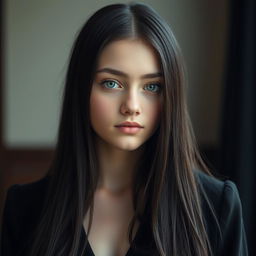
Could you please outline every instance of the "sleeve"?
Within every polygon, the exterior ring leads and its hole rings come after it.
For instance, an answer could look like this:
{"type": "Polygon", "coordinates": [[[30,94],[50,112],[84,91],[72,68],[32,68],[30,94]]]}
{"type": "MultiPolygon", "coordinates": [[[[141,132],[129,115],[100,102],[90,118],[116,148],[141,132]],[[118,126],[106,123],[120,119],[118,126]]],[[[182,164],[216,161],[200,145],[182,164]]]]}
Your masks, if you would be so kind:
{"type": "Polygon", "coordinates": [[[17,234],[18,233],[17,226],[15,223],[15,218],[14,213],[17,212],[15,209],[16,196],[19,191],[19,185],[13,185],[8,189],[5,202],[4,211],[3,209],[1,240],[1,251],[0,255],[5,256],[9,256],[18,255],[19,241],[17,234]]]}
{"type": "Polygon", "coordinates": [[[219,255],[224,256],[224,255],[235,256],[248,256],[248,251],[247,246],[246,235],[243,220],[241,203],[238,191],[236,185],[231,181],[227,180],[224,184],[222,195],[222,200],[220,212],[220,225],[222,232],[222,236],[220,241],[219,250],[219,255]]]}

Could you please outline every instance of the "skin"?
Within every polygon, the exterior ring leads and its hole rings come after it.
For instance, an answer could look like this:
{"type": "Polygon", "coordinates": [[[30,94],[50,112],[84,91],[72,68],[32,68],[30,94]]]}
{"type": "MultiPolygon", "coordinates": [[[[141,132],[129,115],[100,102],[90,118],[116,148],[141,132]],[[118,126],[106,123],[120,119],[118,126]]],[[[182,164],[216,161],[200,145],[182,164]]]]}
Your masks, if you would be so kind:
{"type": "MultiPolygon", "coordinates": [[[[144,149],[143,145],[154,133],[158,126],[161,108],[161,95],[160,84],[163,83],[163,77],[159,77],[160,67],[157,56],[151,46],[139,39],[126,39],[112,42],[103,49],[98,61],[97,70],[99,71],[105,68],[109,68],[121,71],[127,74],[127,77],[107,72],[97,72],[92,87],[90,99],[90,113],[91,125],[96,135],[95,140],[99,160],[100,172],[100,176],[99,183],[94,195],[94,208],[92,226],[88,238],[90,244],[95,255],[102,256],[116,255],[114,256],[125,255],[130,246],[127,235],[128,225],[134,213],[132,201],[132,176],[135,165],[144,149]],[[125,134],[119,131],[115,126],[125,121],[132,121],[138,123],[144,127],[136,134],[125,134]],[[141,78],[144,74],[158,73],[158,76],[154,78],[141,78]],[[109,83],[104,80],[111,80],[109,83]]],[[[89,217],[87,213],[84,224],[87,234],[89,217]]],[[[134,237],[140,224],[136,221],[133,236],[134,237]]]]}
{"type": "Polygon", "coordinates": [[[156,54],[151,46],[139,39],[126,39],[112,42],[103,49],[98,61],[98,71],[104,68],[111,68],[126,73],[129,77],[124,77],[120,75],[115,75],[108,72],[97,72],[93,83],[90,100],[90,110],[91,124],[96,134],[96,143],[99,157],[101,178],[98,186],[105,189],[110,192],[120,193],[127,188],[131,186],[131,180],[133,169],[143,150],[143,145],[153,134],[159,124],[159,119],[161,108],[161,90],[155,93],[163,81],[162,77],[141,79],[142,75],[160,72],[160,65],[156,54]],[[119,131],[115,126],[125,121],[132,121],[137,122],[144,127],[136,134],[125,134],[119,131]],[[105,79],[112,80],[102,84],[105,79]]]}

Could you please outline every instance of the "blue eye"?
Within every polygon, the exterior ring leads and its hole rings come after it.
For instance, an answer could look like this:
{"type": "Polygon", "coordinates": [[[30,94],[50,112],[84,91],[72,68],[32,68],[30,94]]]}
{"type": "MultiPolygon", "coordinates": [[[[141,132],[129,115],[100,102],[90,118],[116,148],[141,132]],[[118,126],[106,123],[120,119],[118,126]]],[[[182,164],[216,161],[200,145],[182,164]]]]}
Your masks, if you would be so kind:
{"type": "MultiPolygon", "coordinates": [[[[115,89],[119,88],[119,86],[118,82],[117,82],[113,80],[105,80],[100,83],[100,84],[104,86],[105,88],[110,89],[115,89]]],[[[161,84],[156,84],[158,83],[154,84],[153,83],[151,84],[146,85],[147,90],[154,93],[159,92],[161,88],[161,84]]]]}
{"type": "Polygon", "coordinates": [[[150,84],[145,87],[149,88],[149,91],[154,92],[158,92],[161,88],[160,84],[150,84]]]}
{"type": "Polygon", "coordinates": [[[101,83],[101,85],[102,83],[105,87],[110,89],[117,88],[116,86],[115,88],[115,84],[118,85],[117,82],[116,82],[112,80],[106,80],[101,83]]]}

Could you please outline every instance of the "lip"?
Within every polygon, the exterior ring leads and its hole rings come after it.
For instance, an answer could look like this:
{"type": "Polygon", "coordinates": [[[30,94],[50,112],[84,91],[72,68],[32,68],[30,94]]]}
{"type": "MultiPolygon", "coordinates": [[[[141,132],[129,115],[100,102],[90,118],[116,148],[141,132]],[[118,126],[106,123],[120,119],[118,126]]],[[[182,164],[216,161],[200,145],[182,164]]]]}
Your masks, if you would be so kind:
{"type": "Polygon", "coordinates": [[[139,124],[140,123],[135,122],[131,122],[127,121],[125,122],[124,122],[118,125],[115,126],[118,127],[127,127],[138,128],[142,128],[144,127],[139,124]]]}
{"type": "Polygon", "coordinates": [[[117,130],[118,128],[120,132],[127,134],[135,134],[139,132],[142,128],[140,127],[132,126],[128,127],[130,126],[116,126],[117,130]]]}

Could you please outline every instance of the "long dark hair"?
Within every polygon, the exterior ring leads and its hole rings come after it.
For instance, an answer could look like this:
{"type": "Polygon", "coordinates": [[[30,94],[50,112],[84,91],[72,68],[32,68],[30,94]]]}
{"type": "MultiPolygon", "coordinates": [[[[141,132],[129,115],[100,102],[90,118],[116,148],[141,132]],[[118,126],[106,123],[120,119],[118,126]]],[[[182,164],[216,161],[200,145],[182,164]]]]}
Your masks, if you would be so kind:
{"type": "Polygon", "coordinates": [[[211,254],[210,243],[207,234],[202,212],[200,195],[193,169],[199,169],[210,174],[199,153],[193,133],[187,109],[185,92],[186,82],[183,61],[179,47],[169,26],[152,8],[145,4],[139,3],[128,4],[115,4],[104,7],[92,15],[82,28],[76,39],[71,54],[65,82],[64,98],[55,156],[48,174],[51,178],[44,202],[44,209],[31,246],[30,255],[36,256],[65,255],[78,255],[82,226],[85,215],[89,210],[91,225],[93,210],[93,196],[96,189],[99,173],[97,157],[89,115],[89,102],[91,87],[94,79],[97,60],[104,47],[115,40],[130,38],[138,38],[143,39],[155,49],[159,57],[164,78],[163,103],[159,128],[145,144],[145,151],[137,166],[139,171],[134,174],[133,200],[135,213],[129,229],[129,238],[131,244],[134,225],[136,219],[142,220],[145,216],[154,243],[150,255],[206,256],[211,254]]]}

